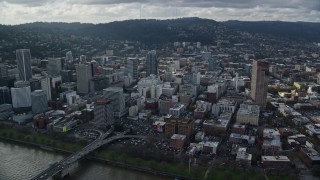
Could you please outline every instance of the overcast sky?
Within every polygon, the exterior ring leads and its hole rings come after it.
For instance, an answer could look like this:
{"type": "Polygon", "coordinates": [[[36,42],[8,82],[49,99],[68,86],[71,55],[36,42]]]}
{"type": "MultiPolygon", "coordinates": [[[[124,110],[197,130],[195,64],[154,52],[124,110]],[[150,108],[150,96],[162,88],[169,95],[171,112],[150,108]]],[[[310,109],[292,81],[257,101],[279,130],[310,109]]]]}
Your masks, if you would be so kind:
{"type": "Polygon", "coordinates": [[[197,17],[213,19],[218,21],[233,20],[244,20],[248,21],[259,20],[303,21],[316,22],[320,22],[320,0],[0,0],[0,24],[18,24],[38,21],[53,22],[72,22],[95,23],[101,23],[131,19],[170,19],[178,17],[197,17]]]}

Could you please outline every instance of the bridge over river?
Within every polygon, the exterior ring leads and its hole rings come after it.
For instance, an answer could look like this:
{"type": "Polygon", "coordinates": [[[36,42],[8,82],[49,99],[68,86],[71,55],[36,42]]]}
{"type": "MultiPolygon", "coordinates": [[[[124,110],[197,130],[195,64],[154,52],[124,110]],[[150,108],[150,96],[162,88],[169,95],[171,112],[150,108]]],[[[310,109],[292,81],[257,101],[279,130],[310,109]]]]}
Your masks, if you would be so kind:
{"type": "Polygon", "coordinates": [[[116,140],[127,138],[138,138],[142,139],[146,138],[145,136],[131,135],[124,135],[128,132],[126,131],[124,132],[114,136],[108,138],[106,137],[110,136],[114,129],[114,127],[111,127],[107,132],[95,140],[85,147],[79,151],[71,155],[60,161],[55,163],[44,170],[33,178],[31,179],[34,180],[43,180],[47,179],[51,177],[62,178],[67,175],[69,174],[69,169],[73,167],[79,160],[83,158],[87,155],[104,145],[108,144],[116,140]]]}

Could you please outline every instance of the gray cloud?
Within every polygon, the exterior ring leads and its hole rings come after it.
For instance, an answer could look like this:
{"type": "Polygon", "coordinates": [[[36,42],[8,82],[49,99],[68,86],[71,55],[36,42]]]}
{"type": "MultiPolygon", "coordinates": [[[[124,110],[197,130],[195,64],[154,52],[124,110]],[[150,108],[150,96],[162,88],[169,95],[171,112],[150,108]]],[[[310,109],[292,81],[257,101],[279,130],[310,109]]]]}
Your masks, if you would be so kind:
{"type": "Polygon", "coordinates": [[[95,5],[98,4],[118,4],[131,3],[150,4],[164,6],[188,7],[202,7],[206,8],[211,7],[216,7],[239,8],[252,8],[258,6],[273,8],[294,8],[292,9],[300,8],[304,8],[314,10],[320,10],[320,0],[178,0],[174,1],[170,0],[69,0],[70,3],[95,5]]]}
{"type": "MultiPolygon", "coordinates": [[[[174,0],[176,1],[168,0],[65,0],[64,2],[71,4],[99,5],[122,4],[130,4],[134,3],[141,4],[163,6],[188,7],[201,7],[206,8],[210,7],[227,8],[251,8],[255,7],[260,6],[267,8],[289,8],[296,9],[301,8],[320,11],[320,0],[174,0]]],[[[55,2],[55,0],[0,0],[0,2],[6,2],[10,4],[20,4],[30,6],[40,6],[44,4],[49,3],[55,2]]]]}
{"type": "Polygon", "coordinates": [[[1,1],[3,2],[10,3],[8,4],[13,4],[22,5],[30,7],[37,6],[42,6],[44,4],[55,1],[53,0],[1,0],[0,3],[1,1]]]}
{"type": "Polygon", "coordinates": [[[141,9],[141,17],[148,19],[161,19],[176,18],[176,11],[179,17],[189,17],[194,16],[222,21],[231,19],[236,20],[270,20],[293,21],[307,21],[320,22],[320,0],[0,0],[0,24],[15,24],[38,21],[52,21],[75,22],[101,23],[119,20],[134,19],[140,18],[140,7],[141,9]]]}

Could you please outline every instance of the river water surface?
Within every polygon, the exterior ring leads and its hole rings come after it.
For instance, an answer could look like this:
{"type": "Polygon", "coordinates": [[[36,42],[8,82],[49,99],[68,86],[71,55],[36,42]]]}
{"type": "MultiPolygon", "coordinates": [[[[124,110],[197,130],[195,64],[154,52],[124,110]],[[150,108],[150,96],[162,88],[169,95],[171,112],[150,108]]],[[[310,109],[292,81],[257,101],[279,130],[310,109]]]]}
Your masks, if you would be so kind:
{"type": "MultiPolygon", "coordinates": [[[[56,153],[15,144],[4,142],[0,142],[0,180],[26,180],[31,178],[40,172],[48,167],[50,163],[53,163],[59,161],[64,158],[64,155],[58,154],[56,153]]],[[[164,178],[129,170],[110,166],[96,162],[88,161],[84,162],[80,162],[75,170],[71,171],[70,176],[66,179],[75,180],[106,180],[104,179],[113,180],[162,180],[166,178],[164,178]]]]}

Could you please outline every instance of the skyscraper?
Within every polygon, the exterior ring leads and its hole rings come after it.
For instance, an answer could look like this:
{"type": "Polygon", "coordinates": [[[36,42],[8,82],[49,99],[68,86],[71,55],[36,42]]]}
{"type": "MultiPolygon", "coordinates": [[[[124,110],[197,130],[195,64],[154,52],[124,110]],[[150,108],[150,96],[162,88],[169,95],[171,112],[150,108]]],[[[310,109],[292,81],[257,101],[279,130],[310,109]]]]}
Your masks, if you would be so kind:
{"type": "Polygon", "coordinates": [[[71,51],[68,51],[66,54],[66,61],[69,62],[73,62],[73,56],[71,51]]]}
{"type": "Polygon", "coordinates": [[[4,78],[8,77],[8,67],[6,65],[2,64],[0,64],[0,78],[4,78]]]}
{"type": "Polygon", "coordinates": [[[16,50],[16,55],[18,67],[20,80],[27,81],[32,78],[31,63],[31,54],[29,49],[18,49],[20,50],[16,50]]]}
{"type": "Polygon", "coordinates": [[[49,58],[48,61],[47,67],[47,71],[48,75],[52,77],[55,76],[59,76],[60,74],[61,69],[62,71],[62,66],[61,59],[59,58],[49,58]]]}
{"type": "Polygon", "coordinates": [[[23,108],[23,109],[32,107],[31,106],[31,90],[30,86],[24,86],[26,87],[12,88],[11,87],[12,104],[13,108],[16,109],[23,108]]]}
{"type": "Polygon", "coordinates": [[[212,57],[213,58],[209,58],[208,61],[209,62],[208,66],[208,70],[211,71],[215,71],[213,70],[217,69],[218,63],[217,65],[216,58],[212,57]]]}
{"type": "Polygon", "coordinates": [[[99,124],[104,124],[112,122],[114,120],[113,113],[113,107],[110,99],[100,98],[96,100],[94,108],[94,123],[99,124]]]}
{"type": "Polygon", "coordinates": [[[0,87],[0,104],[11,104],[12,102],[11,96],[11,92],[9,88],[5,86],[4,87],[0,87]]]}
{"type": "Polygon", "coordinates": [[[52,99],[52,94],[51,90],[52,92],[51,78],[47,77],[46,77],[42,79],[41,80],[41,88],[46,95],[47,99],[47,101],[51,101],[52,99]]]}
{"type": "Polygon", "coordinates": [[[77,67],[76,65],[77,82],[77,89],[78,93],[82,94],[86,94],[89,93],[89,83],[93,76],[93,73],[91,64],[79,64],[77,67]]]}
{"type": "Polygon", "coordinates": [[[36,114],[42,113],[47,111],[48,110],[48,106],[46,93],[42,90],[35,90],[35,91],[31,93],[32,110],[33,113],[36,114]]]}
{"type": "Polygon", "coordinates": [[[83,64],[86,63],[86,56],[85,55],[81,55],[79,61],[79,62],[83,64]]]}
{"type": "Polygon", "coordinates": [[[261,109],[264,109],[266,106],[267,95],[268,83],[269,70],[269,66],[268,62],[260,60],[253,60],[252,72],[251,87],[251,97],[256,104],[259,105],[260,105],[261,109]]]}
{"type": "Polygon", "coordinates": [[[114,113],[114,116],[119,118],[123,116],[124,115],[126,111],[125,106],[125,98],[123,92],[123,88],[117,87],[110,87],[103,90],[104,98],[106,98],[112,100],[112,104],[114,113]]]}
{"type": "Polygon", "coordinates": [[[133,79],[137,80],[138,78],[138,69],[139,59],[137,58],[128,58],[126,61],[126,73],[127,75],[132,74],[130,75],[134,78],[133,79]]]}
{"type": "Polygon", "coordinates": [[[157,55],[155,50],[151,50],[153,51],[149,51],[146,58],[146,66],[145,64],[146,71],[146,75],[149,76],[151,74],[157,75],[158,73],[158,64],[157,55]]]}

